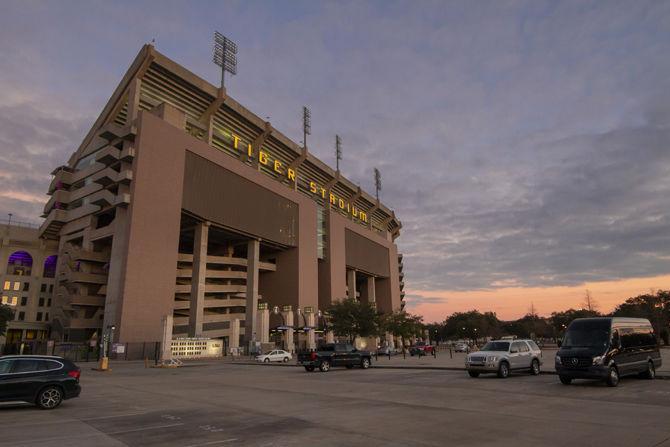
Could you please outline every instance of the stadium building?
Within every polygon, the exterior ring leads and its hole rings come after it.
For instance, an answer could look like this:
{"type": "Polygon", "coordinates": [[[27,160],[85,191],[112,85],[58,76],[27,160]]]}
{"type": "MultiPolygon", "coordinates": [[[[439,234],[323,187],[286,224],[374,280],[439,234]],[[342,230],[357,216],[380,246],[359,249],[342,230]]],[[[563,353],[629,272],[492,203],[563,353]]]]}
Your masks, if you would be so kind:
{"type": "Polygon", "coordinates": [[[82,143],[65,164],[55,169],[38,237],[58,243],[58,260],[52,317],[52,338],[68,341],[86,341],[112,331],[115,343],[158,341],[171,331],[171,337],[222,338],[230,348],[249,341],[267,342],[273,332],[291,341],[293,331],[304,335],[319,325],[319,313],[335,300],[350,296],[373,303],[384,313],[402,308],[401,258],[394,243],[402,227],[394,212],[273,127],[227,94],[156,51],[152,45],[144,45],[82,143]]]}

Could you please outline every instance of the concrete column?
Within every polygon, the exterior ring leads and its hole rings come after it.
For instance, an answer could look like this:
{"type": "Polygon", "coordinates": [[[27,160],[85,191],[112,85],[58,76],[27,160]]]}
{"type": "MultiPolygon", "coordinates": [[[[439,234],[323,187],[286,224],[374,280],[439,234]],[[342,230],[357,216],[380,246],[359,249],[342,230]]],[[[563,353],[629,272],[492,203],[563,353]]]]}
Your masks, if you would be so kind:
{"type": "Polygon", "coordinates": [[[173,319],[173,314],[168,314],[163,317],[163,334],[161,354],[161,361],[169,360],[172,358],[171,343],[172,339],[173,319]]]}
{"type": "Polygon", "coordinates": [[[385,335],[386,343],[390,348],[390,349],[394,349],[395,348],[395,344],[393,334],[392,334],[389,332],[388,331],[385,335]]]}
{"type": "Polygon", "coordinates": [[[263,307],[259,309],[257,328],[257,341],[260,341],[262,343],[269,343],[269,329],[270,311],[267,305],[267,303],[263,303],[263,307]]]}
{"type": "Polygon", "coordinates": [[[315,335],[316,323],[315,325],[316,318],[314,313],[310,311],[305,313],[307,324],[310,328],[309,332],[307,334],[307,349],[316,349],[316,340],[315,335]]]}
{"type": "Polygon", "coordinates": [[[294,314],[291,306],[284,306],[282,313],[284,317],[285,324],[288,328],[285,332],[285,338],[286,350],[291,353],[295,352],[294,339],[293,329],[294,327],[294,314]]]}
{"type": "Polygon", "coordinates": [[[249,346],[250,342],[256,341],[256,336],[255,331],[257,326],[258,304],[259,265],[259,256],[260,242],[256,239],[248,241],[247,266],[246,301],[245,336],[245,345],[249,346]]]}
{"type": "Polygon", "coordinates": [[[207,258],[207,251],[209,227],[209,222],[202,222],[197,224],[195,229],[194,244],[194,250],[192,268],[192,280],[190,300],[189,321],[189,336],[194,337],[201,337],[203,332],[204,307],[206,280],[207,258]]]}
{"type": "Polygon", "coordinates": [[[349,269],[351,270],[347,270],[347,277],[348,297],[351,298],[356,298],[356,271],[353,269],[349,269]]]}
{"type": "Polygon", "coordinates": [[[230,326],[229,349],[235,348],[239,348],[240,328],[240,319],[232,319],[230,326]]]}
{"type": "Polygon", "coordinates": [[[375,291],[375,278],[373,277],[368,277],[367,280],[367,299],[369,303],[374,303],[376,302],[375,291]]]}

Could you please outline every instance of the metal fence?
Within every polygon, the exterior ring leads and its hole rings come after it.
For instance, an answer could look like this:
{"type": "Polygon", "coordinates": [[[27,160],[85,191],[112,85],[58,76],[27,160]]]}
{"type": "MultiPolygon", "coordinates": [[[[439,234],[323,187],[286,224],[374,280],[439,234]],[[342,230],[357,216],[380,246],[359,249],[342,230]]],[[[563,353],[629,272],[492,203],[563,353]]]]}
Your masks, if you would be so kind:
{"type": "MultiPolygon", "coordinates": [[[[41,340],[37,341],[29,341],[0,345],[0,354],[5,355],[19,354],[24,355],[52,355],[62,357],[75,362],[95,362],[100,360],[102,350],[99,344],[88,342],[64,342],[41,340]]],[[[108,356],[111,360],[150,360],[154,362],[159,361],[161,350],[161,342],[139,342],[135,343],[115,343],[110,345],[108,356]]]]}

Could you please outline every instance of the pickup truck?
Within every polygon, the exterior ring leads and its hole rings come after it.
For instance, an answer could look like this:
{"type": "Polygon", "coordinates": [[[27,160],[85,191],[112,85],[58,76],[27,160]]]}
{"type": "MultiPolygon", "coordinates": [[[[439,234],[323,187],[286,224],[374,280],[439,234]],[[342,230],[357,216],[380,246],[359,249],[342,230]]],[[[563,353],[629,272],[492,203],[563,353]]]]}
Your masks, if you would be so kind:
{"type": "Polygon", "coordinates": [[[367,351],[359,351],[350,344],[335,343],[322,345],[315,351],[303,351],[298,354],[298,364],[304,366],[306,371],[311,372],[317,368],[323,372],[329,371],[331,367],[338,366],[344,366],[348,369],[358,366],[364,369],[368,369],[371,364],[371,353],[367,351]]]}

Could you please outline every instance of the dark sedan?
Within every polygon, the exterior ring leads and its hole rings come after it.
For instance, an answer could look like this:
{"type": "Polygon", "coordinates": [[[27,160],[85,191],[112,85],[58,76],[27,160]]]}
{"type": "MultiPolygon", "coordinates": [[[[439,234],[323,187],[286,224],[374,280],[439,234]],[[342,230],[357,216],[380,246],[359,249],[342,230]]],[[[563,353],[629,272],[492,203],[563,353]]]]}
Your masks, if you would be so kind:
{"type": "Polygon", "coordinates": [[[63,400],[78,397],[81,390],[79,382],[81,371],[75,364],[68,360],[59,357],[47,356],[18,356],[0,356],[0,402],[7,402],[20,401],[33,403],[43,409],[53,409],[60,405],[63,400]]]}

